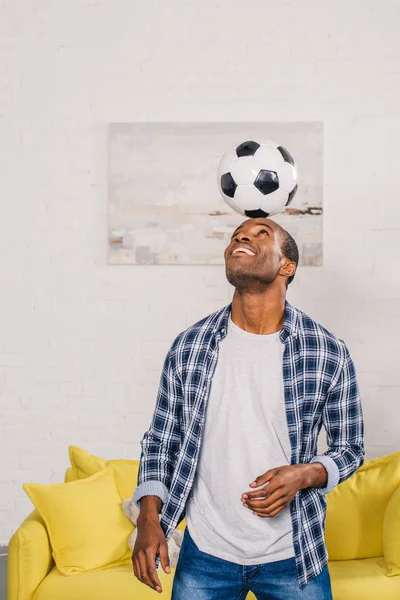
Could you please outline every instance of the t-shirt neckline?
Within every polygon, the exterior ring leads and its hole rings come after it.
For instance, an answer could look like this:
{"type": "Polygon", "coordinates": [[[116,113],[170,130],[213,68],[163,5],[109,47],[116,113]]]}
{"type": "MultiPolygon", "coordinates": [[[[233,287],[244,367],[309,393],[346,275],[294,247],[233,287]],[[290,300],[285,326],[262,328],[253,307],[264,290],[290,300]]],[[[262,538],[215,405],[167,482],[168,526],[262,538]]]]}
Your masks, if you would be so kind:
{"type": "Polygon", "coordinates": [[[273,333],[267,334],[258,334],[244,330],[233,322],[231,315],[230,314],[229,321],[229,326],[234,332],[238,333],[244,337],[256,339],[267,340],[273,340],[278,339],[282,330],[273,333]]]}

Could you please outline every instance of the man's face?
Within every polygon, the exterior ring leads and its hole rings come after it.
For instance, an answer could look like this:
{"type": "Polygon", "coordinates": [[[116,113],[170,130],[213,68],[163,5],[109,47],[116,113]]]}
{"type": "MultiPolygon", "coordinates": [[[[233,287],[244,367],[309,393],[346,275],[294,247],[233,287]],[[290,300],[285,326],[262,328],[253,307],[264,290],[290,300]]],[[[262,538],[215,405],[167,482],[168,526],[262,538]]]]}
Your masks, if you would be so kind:
{"type": "Polygon", "coordinates": [[[224,253],[227,280],[237,289],[246,289],[255,284],[271,284],[276,278],[280,268],[286,262],[281,251],[282,234],[280,226],[272,220],[265,218],[255,218],[244,221],[233,233],[231,240],[224,253]]]}

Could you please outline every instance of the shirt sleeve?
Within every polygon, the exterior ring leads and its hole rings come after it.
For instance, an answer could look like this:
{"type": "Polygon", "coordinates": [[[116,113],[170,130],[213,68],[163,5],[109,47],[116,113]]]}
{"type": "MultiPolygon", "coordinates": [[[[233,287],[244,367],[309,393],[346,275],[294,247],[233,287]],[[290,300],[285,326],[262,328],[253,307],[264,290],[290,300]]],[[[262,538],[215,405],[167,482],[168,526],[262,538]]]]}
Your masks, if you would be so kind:
{"type": "Polygon", "coordinates": [[[322,464],[326,468],[328,476],[327,481],[326,487],[320,488],[315,488],[322,494],[326,494],[333,490],[337,486],[339,482],[339,470],[334,460],[330,456],[322,454],[324,455],[318,455],[312,458],[310,462],[318,462],[322,464]]]}
{"type": "Polygon", "coordinates": [[[144,496],[150,495],[157,496],[162,500],[162,505],[166,502],[168,491],[165,485],[160,481],[151,480],[153,481],[146,481],[139,485],[134,491],[133,500],[138,508],[140,508],[140,499],[144,496]]]}
{"type": "Polygon", "coordinates": [[[145,432],[141,441],[141,452],[137,483],[137,487],[134,492],[133,499],[137,506],[140,507],[140,499],[145,495],[155,495],[160,497],[164,504],[166,500],[172,477],[176,456],[181,446],[180,423],[179,415],[182,404],[182,388],[179,376],[174,365],[173,352],[174,343],[165,358],[160,380],[156,403],[149,429],[145,432]]]}
{"type": "Polygon", "coordinates": [[[327,395],[327,399],[323,410],[322,421],[325,428],[328,449],[324,454],[313,457],[310,462],[321,462],[326,468],[328,475],[327,487],[321,488],[315,488],[322,494],[326,494],[348,478],[363,464],[365,455],[364,442],[364,425],[362,407],[354,363],[346,346],[344,344],[344,355],[339,373],[327,395]]]}

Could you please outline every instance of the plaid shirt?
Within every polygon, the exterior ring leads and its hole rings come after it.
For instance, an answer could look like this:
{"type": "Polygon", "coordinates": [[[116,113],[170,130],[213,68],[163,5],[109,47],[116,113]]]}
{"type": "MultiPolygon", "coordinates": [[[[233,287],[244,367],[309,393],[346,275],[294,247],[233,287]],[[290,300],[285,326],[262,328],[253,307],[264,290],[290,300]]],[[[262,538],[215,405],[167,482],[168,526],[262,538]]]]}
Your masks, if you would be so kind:
{"type": "MultiPolygon", "coordinates": [[[[284,323],[279,337],[284,344],[283,361],[284,394],[291,453],[291,464],[321,462],[327,470],[328,479],[326,488],[309,487],[298,491],[290,504],[296,565],[299,587],[303,588],[312,578],[319,574],[328,561],[324,535],[327,502],[325,494],[352,475],[364,463],[364,428],[362,410],[354,365],[345,343],[286,301],[284,323]],[[317,442],[322,423],[326,430],[328,451],[317,456],[317,442]]],[[[143,435],[137,486],[133,498],[139,507],[142,495],[158,495],[163,501],[160,523],[167,541],[185,516],[185,505],[195,477],[204,420],[213,374],[217,363],[219,342],[226,337],[232,303],[190,327],[176,337],[165,359],[155,408],[149,429],[143,435]]],[[[156,568],[160,566],[160,556],[156,556],[156,568]]]]}

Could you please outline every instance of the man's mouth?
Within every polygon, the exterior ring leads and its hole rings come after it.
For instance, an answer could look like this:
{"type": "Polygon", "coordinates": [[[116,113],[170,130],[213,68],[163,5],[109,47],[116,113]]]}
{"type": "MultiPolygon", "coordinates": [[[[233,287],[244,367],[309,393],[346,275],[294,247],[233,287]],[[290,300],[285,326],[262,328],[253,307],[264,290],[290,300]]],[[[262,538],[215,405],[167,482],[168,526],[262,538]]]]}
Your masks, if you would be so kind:
{"type": "Polygon", "coordinates": [[[231,256],[235,255],[233,254],[244,253],[251,256],[255,256],[255,252],[254,252],[248,248],[243,246],[237,248],[235,248],[231,254],[231,256]]]}

